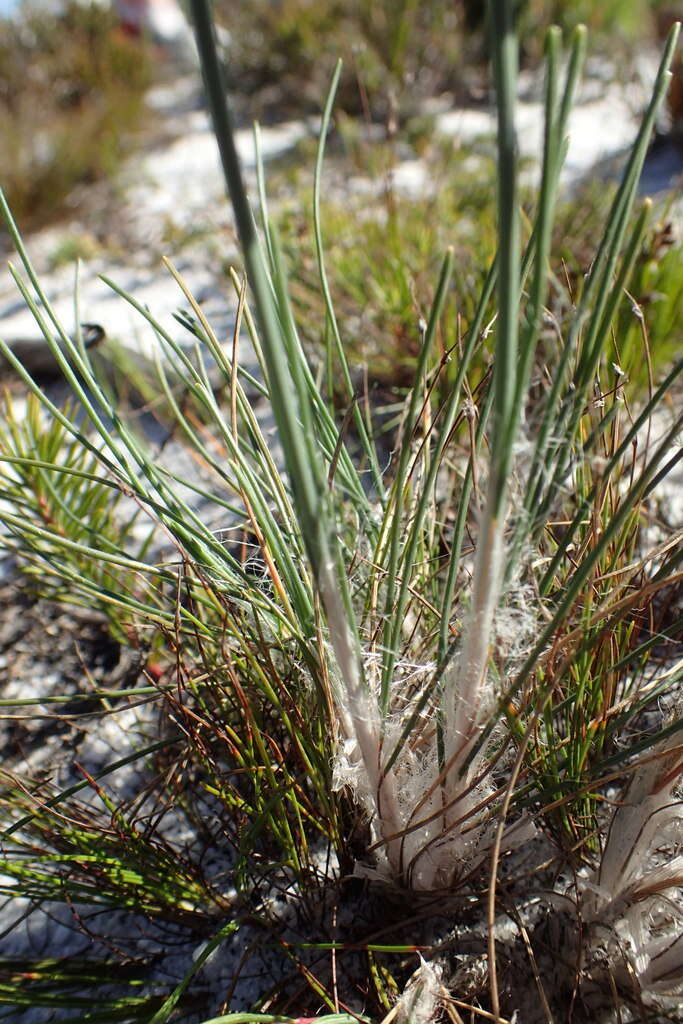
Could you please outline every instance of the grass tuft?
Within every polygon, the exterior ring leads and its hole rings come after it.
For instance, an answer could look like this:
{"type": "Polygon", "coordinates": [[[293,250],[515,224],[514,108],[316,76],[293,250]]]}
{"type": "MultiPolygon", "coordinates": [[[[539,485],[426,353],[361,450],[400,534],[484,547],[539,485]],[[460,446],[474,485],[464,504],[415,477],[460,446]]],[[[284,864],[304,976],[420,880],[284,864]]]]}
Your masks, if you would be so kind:
{"type": "MultiPolygon", "coordinates": [[[[202,471],[193,479],[143,440],[99,375],[89,350],[60,323],[41,286],[4,197],[0,204],[20,260],[13,276],[79,406],[57,407],[1,340],[0,350],[31,393],[23,424],[9,399],[0,440],[0,497],[8,507],[5,546],[51,596],[95,603],[122,642],[140,645],[145,677],[129,691],[90,690],[99,721],[143,707],[129,753],[96,771],[78,762],[76,784],[4,772],[3,893],[28,900],[111,908],[202,936],[203,944],[147,1019],[156,1024],[179,1018],[214,954],[252,929],[281,956],[279,978],[249,1012],[229,1012],[243,957],[214,1023],[296,1020],[291,1011],[327,1022],[458,1019],[458,1008],[505,1022],[535,984],[550,1020],[609,978],[614,1006],[676,998],[680,982],[680,912],[668,903],[681,878],[680,856],[666,861],[680,817],[680,712],[642,724],[680,679],[682,665],[670,656],[682,625],[664,603],[681,581],[682,537],[656,523],[656,491],[680,462],[681,411],[663,415],[680,382],[681,360],[640,390],[621,366],[621,331],[650,234],[651,202],[638,200],[638,181],[669,77],[678,29],[669,34],[650,102],[588,267],[562,279],[553,245],[567,121],[584,59],[586,30],[575,29],[564,53],[559,29],[546,33],[545,125],[541,180],[523,231],[515,133],[518,45],[509,3],[491,2],[491,41],[498,112],[496,243],[477,273],[481,288],[465,319],[451,321],[459,283],[453,245],[435,255],[430,300],[417,322],[413,375],[387,451],[380,415],[357,385],[348,356],[347,323],[335,311],[334,266],[325,249],[324,156],[341,66],[333,74],[317,150],[311,217],[325,363],[308,360],[289,283],[287,248],[269,214],[263,168],[257,167],[261,232],[242,178],[207,2],[192,0],[199,54],[247,275],[231,270],[236,314],[233,338],[219,341],[177,269],[167,260],[193,341],[186,349],[134,297],[112,286],[155,331],[159,347],[155,381],[134,382],[140,394],[159,394],[158,414],[202,471]],[[530,916],[523,869],[506,881],[503,869],[548,842],[558,868],[543,906],[571,905],[585,929],[574,928],[569,969],[560,956],[563,916],[556,912],[552,979],[537,957],[549,940],[542,917],[530,916]],[[455,908],[481,949],[480,981],[449,993],[440,961],[449,958],[422,922],[436,904],[455,908]],[[526,971],[503,968],[506,914],[518,924],[526,971]],[[139,793],[117,795],[115,783],[133,763],[141,775],[139,793]],[[175,814],[197,841],[185,845],[162,824],[175,814]],[[559,317],[553,312],[561,278],[573,292],[559,317]],[[259,367],[255,375],[239,359],[248,343],[259,367]],[[219,530],[205,516],[207,501],[222,517],[219,530]],[[130,509],[149,526],[141,540],[130,509]],[[205,861],[219,847],[228,864],[205,861]]],[[[152,1007],[129,1000],[111,1011],[133,1020],[152,1007]]],[[[61,967],[52,966],[50,999],[57,1008],[61,967]]],[[[645,328],[631,351],[649,352],[645,328]]]]}

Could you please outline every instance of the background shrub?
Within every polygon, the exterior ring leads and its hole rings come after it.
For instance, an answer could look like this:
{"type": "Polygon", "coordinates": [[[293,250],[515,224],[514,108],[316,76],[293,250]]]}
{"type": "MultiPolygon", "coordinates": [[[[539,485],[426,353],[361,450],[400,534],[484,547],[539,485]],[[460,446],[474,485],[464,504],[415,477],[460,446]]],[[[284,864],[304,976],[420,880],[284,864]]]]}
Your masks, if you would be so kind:
{"type": "Polygon", "coordinates": [[[74,188],[114,175],[144,117],[144,93],[151,80],[150,55],[144,43],[124,35],[108,7],[69,0],[55,12],[27,6],[16,20],[0,21],[0,136],[4,142],[0,151],[0,180],[18,218],[28,230],[60,216],[68,210],[68,199],[74,188]]]}

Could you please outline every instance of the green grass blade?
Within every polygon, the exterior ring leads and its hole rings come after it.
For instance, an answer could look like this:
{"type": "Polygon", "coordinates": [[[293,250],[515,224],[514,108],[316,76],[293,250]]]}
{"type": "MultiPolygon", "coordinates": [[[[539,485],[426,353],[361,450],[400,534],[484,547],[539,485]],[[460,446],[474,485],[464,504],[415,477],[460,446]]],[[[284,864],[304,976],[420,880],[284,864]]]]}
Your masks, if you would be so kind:
{"type": "MultiPolygon", "coordinates": [[[[322,175],[325,147],[335,97],[342,69],[342,62],[338,61],[333,74],[321,120],[319,141],[314,176],[313,201],[313,221],[318,271],[327,317],[343,378],[348,403],[354,402],[354,390],[350,372],[337,321],[325,265],[320,206],[322,175]]],[[[353,408],[354,423],[371,470],[374,489],[380,498],[384,493],[384,485],[374,445],[369,435],[358,405],[354,403],[353,408]]]]}

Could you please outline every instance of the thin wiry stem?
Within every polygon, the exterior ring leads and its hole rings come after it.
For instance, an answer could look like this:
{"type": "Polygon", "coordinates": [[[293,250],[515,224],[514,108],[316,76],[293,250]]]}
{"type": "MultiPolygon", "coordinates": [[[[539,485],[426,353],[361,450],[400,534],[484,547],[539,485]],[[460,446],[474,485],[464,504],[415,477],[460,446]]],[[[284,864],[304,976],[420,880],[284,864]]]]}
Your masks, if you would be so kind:
{"type": "Polygon", "coordinates": [[[500,594],[503,570],[503,536],[509,472],[518,424],[515,418],[517,385],[517,352],[520,276],[519,218],[517,190],[517,144],[514,118],[516,95],[517,45],[510,2],[491,3],[491,26],[498,112],[499,191],[498,195],[499,247],[497,335],[494,366],[493,430],[487,499],[479,532],[470,610],[467,617],[461,654],[446,679],[445,756],[451,767],[445,791],[453,793],[460,784],[460,767],[469,750],[481,715],[494,617],[500,594]]]}

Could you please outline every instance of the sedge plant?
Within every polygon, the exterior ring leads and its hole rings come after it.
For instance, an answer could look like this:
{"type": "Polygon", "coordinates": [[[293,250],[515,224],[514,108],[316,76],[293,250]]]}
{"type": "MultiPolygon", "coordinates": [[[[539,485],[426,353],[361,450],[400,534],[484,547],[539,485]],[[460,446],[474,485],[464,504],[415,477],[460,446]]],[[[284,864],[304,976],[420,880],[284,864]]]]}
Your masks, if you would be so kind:
{"type": "MultiPolygon", "coordinates": [[[[24,270],[13,275],[80,407],[78,416],[53,402],[2,341],[0,349],[33,395],[28,434],[10,410],[0,440],[0,496],[10,507],[6,545],[40,588],[106,609],[116,635],[153,649],[161,667],[148,682],[175,731],[163,742],[181,751],[170,776],[189,817],[202,817],[189,794],[197,780],[235,854],[233,878],[242,896],[262,893],[273,872],[283,872],[309,897],[320,888],[319,848],[333,852],[342,873],[361,872],[417,897],[453,892],[488,870],[490,1006],[499,1015],[494,936],[497,866],[502,853],[533,832],[531,808],[574,865],[597,871],[583,894],[593,937],[602,911],[613,925],[641,898],[641,877],[626,864],[650,828],[623,811],[631,847],[617,844],[617,813],[600,861],[599,794],[639,762],[657,764],[643,780],[647,824],[678,798],[677,718],[661,734],[633,732],[640,713],[675,685],[681,666],[656,663],[653,651],[680,635],[680,621],[663,621],[659,598],[681,580],[681,536],[666,536],[644,551],[641,526],[663,481],[679,461],[680,412],[654,434],[647,427],[677,383],[681,361],[632,406],[614,332],[629,308],[628,283],[647,230],[651,203],[636,204],[639,177],[667,81],[678,32],[670,33],[649,105],[611,208],[595,258],[561,326],[547,314],[554,219],[569,113],[584,58],[585,32],[577,29],[563,65],[559,31],[547,33],[544,145],[537,205],[525,246],[521,242],[515,130],[517,46],[510,2],[490,4],[498,121],[498,248],[467,329],[444,359],[435,356],[453,273],[453,251],[445,251],[428,318],[414,326],[420,354],[386,470],[370,402],[359,391],[335,311],[326,266],[321,200],[324,153],[340,71],[336,69],[321,121],[313,201],[317,266],[337,386],[328,395],[305,351],[291,307],[281,242],[269,216],[263,167],[258,174],[262,231],[258,232],[240,168],[206,1],[191,4],[211,114],[242,248],[246,280],[234,270],[235,326],[228,343],[219,340],[178,272],[168,263],[188,311],[179,317],[191,344],[185,346],[133,297],[111,283],[158,337],[158,417],[174,426],[201,471],[193,477],[149,448],[98,374],[88,349],[54,314],[4,199],[1,207],[24,270]],[[157,532],[116,532],[116,509],[108,516],[107,491],[157,532]],[[256,370],[240,354],[245,345],[254,352],[256,370]],[[50,428],[41,432],[37,401],[50,428]]],[[[60,813],[74,792],[52,793],[34,809],[9,788],[4,874],[46,897],[54,857],[89,853],[109,901],[170,920],[212,920],[233,904],[230,893],[142,833],[132,816],[119,821],[95,780],[87,780],[117,822],[116,836],[103,847],[83,822],[68,834],[60,813]],[[34,857],[26,874],[19,865],[26,848],[34,857]],[[169,873],[157,897],[155,876],[169,873]]],[[[637,977],[663,991],[679,949],[659,936],[643,938],[634,963],[637,977]]],[[[172,1017],[204,954],[151,1019],[157,1024],[172,1017]]],[[[427,969],[416,990],[432,1015],[442,992],[427,969]]],[[[678,879],[677,866],[648,885],[657,898],[678,879]]],[[[213,931],[212,950],[240,926],[237,918],[213,931]]],[[[76,879],[84,898],[93,884],[81,855],[76,879]]],[[[338,1002],[308,977],[318,999],[334,1013],[338,1002]]],[[[270,1016],[228,1014],[215,1020],[270,1020],[270,1016]]]]}

